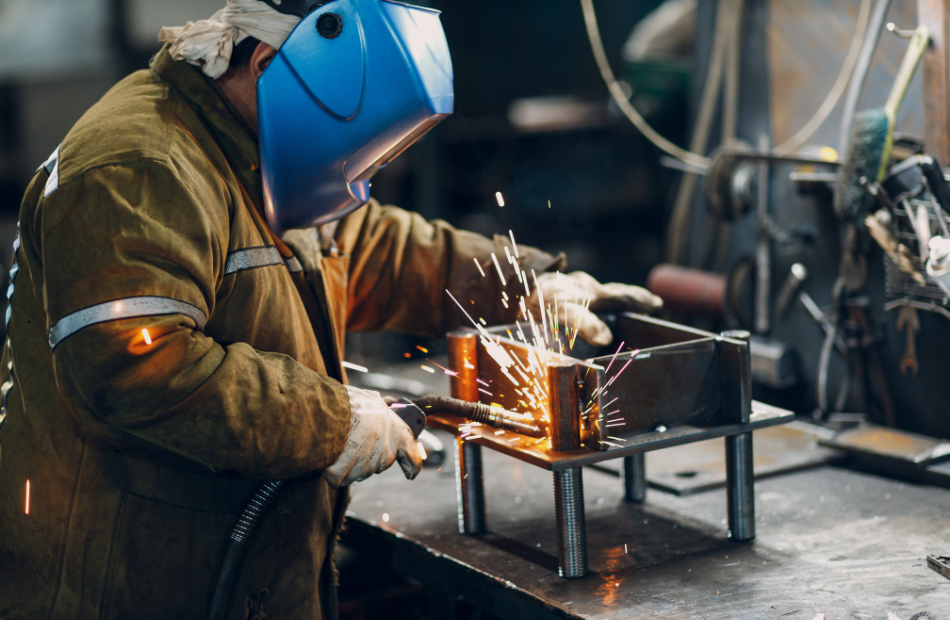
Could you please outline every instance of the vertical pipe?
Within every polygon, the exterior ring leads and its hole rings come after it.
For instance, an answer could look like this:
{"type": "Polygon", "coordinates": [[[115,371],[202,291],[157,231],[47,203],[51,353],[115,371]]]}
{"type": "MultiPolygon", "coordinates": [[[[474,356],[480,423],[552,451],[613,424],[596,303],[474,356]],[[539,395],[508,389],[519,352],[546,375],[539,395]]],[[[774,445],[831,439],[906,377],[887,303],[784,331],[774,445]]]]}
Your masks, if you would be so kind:
{"type": "Polygon", "coordinates": [[[751,431],[737,435],[726,437],[727,497],[729,536],[733,541],[745,541],[753,539],[755,534],[754,478],[753,473],[753,440],[751,431]]]}
{"type": "Polygon", "coordinates": [[[587,559],[586,530],[583,489],[582,468],[578,467],[561,471],[554,471],[554,485],[558,542],[559,575],[564,578],[578,578],[587,575],[587,559]]]}
{"type": "Polygon", "coordinates": [[[645,472],[645,453],[639,453],[631,456],[624,457],[621,470],[621,479],[624,491],[624,497],[626,501],[640,503],[644,502],[646,497],[647,487],[645,472]]]}
{"type": "MultiPolygon", "coordinates": [[[[559,565],[559,576],[566,578],[578,578],[587,574],[586,524],[583,491],[582,468],[554,471],[554,483],[559,565]]],[[[548,368],[549,405],[551,421],[551,443],[553,451],[566,451],[577,450],[581,448],[580,407],[576,368],[575,364],[550,364],[548,368]]]]}
{"type": "MultiPolygon", "coordinates": [[[[486,531],[485,503],[481,447],[457,438],[456,443],[456,478],[459,530],[462,534],[480,534],[486,531]]],[[[477,350],[478,342],[477,335],[471,332],[452,332],[448,337],[449,367],[455,374],[450,377],[452,397],[475,403],[479,400],[477,350]]]]}
{"type": "MultiPolygon", "coordinates": [[[[770,217],[769,210],[769,197],[770,183],[769,174],[770,168],[768,160],[764,159],[759,162],[758,181],[757,214],[757,240],[755,254],[756,270],[755,307],[755,332],[760,335],[767,335],[771,326],[771,273],[772,269],[771,252],[771,237],[766,223],[770,217]]],[[[769,148],[769,138],[764,134],[759,138],[759,152],[767,152],[769,148]]]]}
{"type": "Polygon", "coordinates": [[[471,535],[480,534],[486,532],[486,521],[483,476],[481,446],[466,441],[458,437],[456,441],[456,476],[458,511],[459,533],[471,535]]]}

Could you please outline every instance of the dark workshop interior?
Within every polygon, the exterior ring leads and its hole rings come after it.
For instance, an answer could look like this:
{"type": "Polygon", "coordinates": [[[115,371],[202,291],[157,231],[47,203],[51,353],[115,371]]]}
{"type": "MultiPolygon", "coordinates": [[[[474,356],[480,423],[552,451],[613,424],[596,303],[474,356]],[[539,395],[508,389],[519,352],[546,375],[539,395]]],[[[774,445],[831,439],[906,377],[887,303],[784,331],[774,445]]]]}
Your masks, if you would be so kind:
{"type": "Polygon", "coordinates": [[[0,391],[0,618],[143,618],[409,620],[681,619],[686,620],[950,620],[950,405],[943,381],[950,383],[950,0],[413,0],[206,0],[0,0],[0,253],[6,317],[0,391]],[[338,160],[347,207],[284,227],[284,194],[321,202],[316,183],[339,135],[350,159],[373,162],[358,178],[338,160]],[[449,90],[357,139],[344,127],[446,77],[449,90]],[[232,19],[281,25],[283,48],[242,24],[195,34],[208,18],[232,19]],[[478,235],[443,231],[395,210],[362,219],[371,175],[371,198],[478,235]],[[176,49],[189,36],[225,59],[220,78],[176,49]],[[380,70],[391,37],[413,76],[380,70]],[[351,83],[358,93],[351,116],[337,112],[351,83]],[[162,156],[141,155],[158,134],[170,145],[162,156]],[[242,80],[253,103],[251,117],[234,96],[242,80]],[[160,29],[187,27],[162,46],[160,29]],[[304,54],[340,44],[353,53],[304,54]],[[246,69],[234,65],[239,50],[252,51],[246,69]],[[240,171],[231,153],[250,148],[240,171]],[[433,119],[407,126],[421,108],[433,119]],[[184,186],[195,206],[179,207],[184,186]],[[164,188],[164,169],[181,176],[164,188]]]}

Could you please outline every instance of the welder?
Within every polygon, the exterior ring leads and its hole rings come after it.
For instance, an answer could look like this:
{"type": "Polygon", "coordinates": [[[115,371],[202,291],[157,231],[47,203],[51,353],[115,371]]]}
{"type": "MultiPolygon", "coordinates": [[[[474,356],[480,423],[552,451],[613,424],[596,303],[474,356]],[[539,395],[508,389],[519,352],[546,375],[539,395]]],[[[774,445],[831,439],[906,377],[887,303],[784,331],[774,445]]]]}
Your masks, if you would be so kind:
{"type": "MultiPolygon", "coordinates": [[[[46,163],[40,166],[23,200],[11,274],[0,401],[0,618],[204,618],[232,524],[261,480],[292,480],[254,536],[231,593],[228,618],[335,618],[334,544],[346,507],[346,486],[398,463],[408,479],[418,474],[422,462],[412,434],[378,394],[348,386],[342,363],[345,332],[388,329],[436,337],[464,321],[447,290],[491,324],[514,320],[519,304],[499,304],[503,291],[513,299],[524,292],[511,261],[500,261],[507,285],[491,273],[492,255],[505,256],[507,237],[485,238],[369,199],[371,175],[453,111],[452,66],[437,12],[386,0],[232,0],[211,19],[161,31],[165,46],[145,69],[121,81],[80,119],[46,163]]],[[[521,245],[516,262],[525,274],[537,273],[541,292],[560,290],[560,313],[577,321],[582,338],[608,344],[611,333],[590,311],[609,306],[653,310],[662,302],[637,286],[602,285],[586,274],[560,275],[564,260],[521,245]],[[578,285],[591,294],[590,310],[576,303],[578,285]]]]}

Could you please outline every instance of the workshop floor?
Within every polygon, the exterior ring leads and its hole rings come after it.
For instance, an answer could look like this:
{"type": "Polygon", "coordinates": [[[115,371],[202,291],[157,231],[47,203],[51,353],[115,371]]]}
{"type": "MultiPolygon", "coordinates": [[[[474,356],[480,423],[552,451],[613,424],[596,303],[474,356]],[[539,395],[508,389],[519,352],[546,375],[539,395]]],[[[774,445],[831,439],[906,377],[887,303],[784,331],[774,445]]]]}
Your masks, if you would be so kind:
{"type": "MultiPolygon", "coordinates": [[[[398,468],[354,486],[346,542],[360,553],[446,594],[503,618],[579,617],[584,618],[744,619],[785,618],[796,620],[863,618],[908,620],[924,610],[933,618],[950,618],[950,581],[926,567],[926,554],[948,555],[950,541],[950,490],[892,480],[829,465],[756,482],[757,539],[747,545],[727,540],[725,493],[721,488],[682,497],[650,489],[645,505],[624,503],[618,478],[600,470],[583,470],[591,573],[584,579],[568,581],[558,578],[551,474],[486,449],[484,457],[489,534],[480,538],[458,535],[453,460],[437,471],[428,468],[413,482],[404,481],[398,468]]],[[[428,617],[442,617],[430,609],[428,617]]]]}

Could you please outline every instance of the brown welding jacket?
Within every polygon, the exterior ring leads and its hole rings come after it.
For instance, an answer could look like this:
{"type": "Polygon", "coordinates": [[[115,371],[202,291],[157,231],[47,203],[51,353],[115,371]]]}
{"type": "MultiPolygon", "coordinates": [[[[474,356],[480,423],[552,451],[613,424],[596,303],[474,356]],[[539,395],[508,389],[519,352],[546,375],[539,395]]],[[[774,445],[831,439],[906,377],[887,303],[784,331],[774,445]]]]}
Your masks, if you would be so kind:
{"type": "MultiPolygon", "coordinates": [[[[344,331],[389,329],[434,336],[463,323],[462,314],[444,291],[448,288],[477,317],[500,322],[515,318],[498,302],[502,286],[490,270],[492,251],[504,255],[501,237],[494,241],[373,202],[341,221],[335,233],[340,257],[323,256],[318,230],[294,231],[276,242],[261,216],[262,196],[256,141],[198,69],[171,59],[163,49],[149,70],[137,72],[117,85],[76,124],[51,162],[37,173],[24,198],[9,333],[2,364],[4,376],[13,354],[13,383],[0,436],[0,618],[204,618],[232,524],[256,487],[266,479],[295,479],[258,530],[232,594],[230,618],[316,619],[336,615],[332,547],[346,501],[318,476],[341,453],[351,417],[340,364],[344,331]],[[27,479],[30,485],[29,515],[25,504],[27,479]]],[[[559,258],[521,247],[521,266],[530,274],[559,266],[559,258]]],[[[504,259],[512,298],[520,286],[504,259]]]]}

